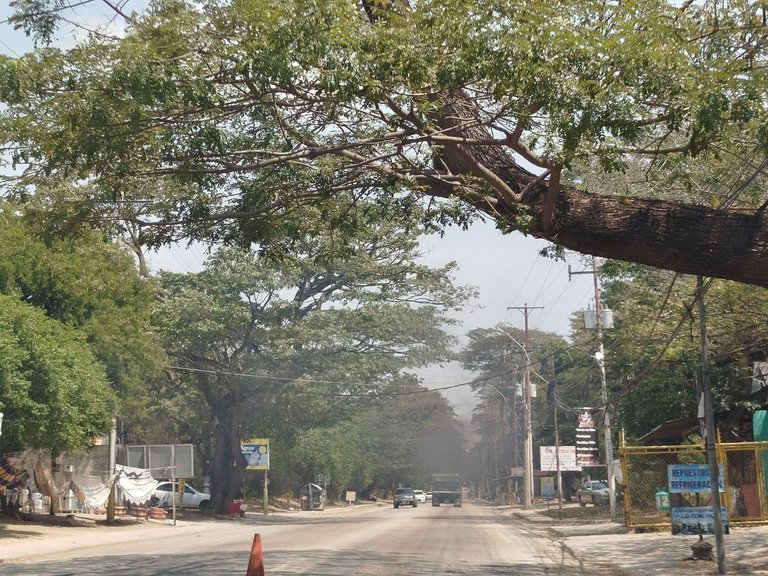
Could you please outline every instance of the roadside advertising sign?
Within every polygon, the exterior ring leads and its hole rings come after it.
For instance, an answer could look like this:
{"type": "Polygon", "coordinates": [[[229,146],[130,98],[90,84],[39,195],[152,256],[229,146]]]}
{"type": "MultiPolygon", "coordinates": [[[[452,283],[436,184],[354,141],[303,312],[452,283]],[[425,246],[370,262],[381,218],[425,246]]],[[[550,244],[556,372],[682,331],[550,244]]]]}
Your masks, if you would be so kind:
{"type": "Polygon", "coordinates": [[[575,433],[576,445],[576,463],[579,467],[599,465],[599,454],[598,431],[595,422],[595,414],[596,410],[592,408],[580,408],[578,414],[578,421],[575,433]]]}
{"type": "MultiPolygon", "coordinates": [[[[559,465],[560,471],[580,471],[581,469],[576,462],[576,446],[560,446],[558,451],[559,457],[559,465]]],[[[557,471],[556,446],[540,446],[540,469],[543,471],[557,471]]]]}
{"type": "Polygon", "coordinates": [[[257,438],[248,440],[241,444],[241,450],[247,462],[246,470],[269,470],[270,459],[269,442],[269,438],[257,438]]]}
{"type": "MultiPolygon", "coordinates": [[[[668,475],[669,493],[707,493],[711,492],[710,472],[708,464],[672,464],[668,466],[668,475]]],[[[718,492],[724,492],[724,471],[722,465],[719,469],[718,492]]]]}
{"type": "MultiPolygon", "coordinates": [[[[710,506],[702,507],[690,507],[672,508],[671,512],[672,530],[672,535],[687,535],[714,534],[714,509],[710,506]]],[[[729,528],[727,510],[725,507],[721,507],[721,518],[723,526],[723,534],[729,534],[729,528]]]]}

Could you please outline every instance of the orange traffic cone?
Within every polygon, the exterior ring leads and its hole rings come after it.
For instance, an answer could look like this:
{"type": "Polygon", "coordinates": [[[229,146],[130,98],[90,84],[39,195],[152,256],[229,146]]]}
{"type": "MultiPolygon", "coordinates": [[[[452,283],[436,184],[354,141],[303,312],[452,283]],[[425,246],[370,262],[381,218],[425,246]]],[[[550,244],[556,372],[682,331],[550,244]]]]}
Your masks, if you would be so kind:
{"type": "Polygon", "coordinates": [[[246,576],[265,576],[263,561],[262,544],[260,534],[255,534],[251,550],[249,562],[246,576]]]}

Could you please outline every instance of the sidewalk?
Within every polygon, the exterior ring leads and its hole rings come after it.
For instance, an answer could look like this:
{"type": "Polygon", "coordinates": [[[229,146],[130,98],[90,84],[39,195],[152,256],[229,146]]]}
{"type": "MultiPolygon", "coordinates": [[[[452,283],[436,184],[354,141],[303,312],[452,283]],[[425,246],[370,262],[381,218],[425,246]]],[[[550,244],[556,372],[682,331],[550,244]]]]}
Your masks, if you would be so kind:
{"type": "MultiPolygon", "coordinates": [[[[607,520],[590,523],[554,519],[541,513],[542,509],[525,510],[521,508],[513,508],[511,513],[527,521],[547,528],[556,540],[585,566],[609,568],[615,570],[617,576],[680,576],[717,574],[717,561],[691,560],[691,546],[698,541],[698,536],[672,536],[671,531],[642,533],[627,531],[623,524],[614,523],[607,520]]],[[[768,575],[768,526],[742,527],[731,527],[730,534],[724,536],[725,566],[727,574],[740,575],[768,575]]],[[[713,555],[716,560],[715,538],[710,534],[704,539],[713,546],[713,555]]]]}

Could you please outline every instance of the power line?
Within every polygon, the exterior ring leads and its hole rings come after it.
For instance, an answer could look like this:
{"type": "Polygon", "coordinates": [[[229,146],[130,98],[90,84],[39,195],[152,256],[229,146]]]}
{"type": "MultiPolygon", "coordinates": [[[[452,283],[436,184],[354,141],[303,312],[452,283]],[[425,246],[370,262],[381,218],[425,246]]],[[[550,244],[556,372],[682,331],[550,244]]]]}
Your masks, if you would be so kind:
{"type": "MultiPolygon", "coordinates": [[[[221,370],[214,370],[198,368],[177,366],[165,366],[165,370],[171,370],[240,377],[261,380],[272,380],[288,382],[302,382],[322,384],[347,385],[342,381],[329,380],[306,378],[296,378],[262,375],[221,370]]],[[[434,388],[397,392],[377,391],[375,396],[395,396],[424,394],[468,386],[498,377],[498,374],[450,385],[434,388]]],[[[296,394],[319,395],[338,397],[355,397],[353,393],[345,392],[335,393],[293,389],[289,392],[296,394]]]]}

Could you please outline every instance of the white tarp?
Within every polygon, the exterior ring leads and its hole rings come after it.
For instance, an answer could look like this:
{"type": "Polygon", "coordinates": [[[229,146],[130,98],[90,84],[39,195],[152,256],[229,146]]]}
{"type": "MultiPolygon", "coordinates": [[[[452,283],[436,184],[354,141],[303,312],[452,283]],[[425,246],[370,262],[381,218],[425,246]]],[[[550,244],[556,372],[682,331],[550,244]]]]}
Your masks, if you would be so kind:
{"type": "Polygon", "coordinates": [[[119,465],[116,465],[116,470],[118,486],[123,490],[125,496],[125,500],[136,504],[140,504],[149,500],[156,489],[159,482],[152,477],[150,470],[119,465]]]}
{"type": "Polygon", "coordinates": [[[80,500],[88,507],[93,508],[104,506],[108,500],[111,487],[114,482],[116,475],[111,476],[106,482],[101,476],[89,476],[74,474],[72,479],[73,489],[80,500]]]}
{"type": "Polygon", "coordinates": [[[119,465],[116,465],[115,474],[105,481],[102,477],[98,476],[73,475],[72,483],[75,491],[80,499],[89,507],[103,506],[107,502],[112,485],[116,481],[119,488],[123,491],[126,501],[136,504],[140,504],[149,501],[159,482],[153,478],[149,470],[119,465]]]}

